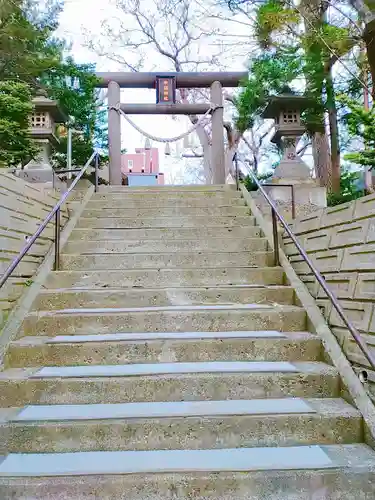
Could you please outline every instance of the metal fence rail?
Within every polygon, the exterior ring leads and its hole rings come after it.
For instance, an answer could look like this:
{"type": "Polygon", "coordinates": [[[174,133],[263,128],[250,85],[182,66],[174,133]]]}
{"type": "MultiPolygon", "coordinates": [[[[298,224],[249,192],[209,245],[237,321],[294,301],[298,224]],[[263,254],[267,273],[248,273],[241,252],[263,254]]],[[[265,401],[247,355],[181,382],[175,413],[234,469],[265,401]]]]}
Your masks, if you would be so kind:
{"type": "MultiPolygon", "coordinates": [[[[369,363],[371,368],[375,370],[375,359],[366,343],[357,329],[348,318],[338,299],[330,289],[327,283],[322,275],[312,262],[307,253],[298,241],[297,238],[284,218],[278,210],[273,200],[270,198],[253,172],[250,171],[249,174],[254,182],[257,186],[259,191],[264,197],[268,203],[271,209],[273,233],[273,245],[275,265],[279,265],[279,239],[277,221],[278,220],[285,231],[291,239],[305,262],[308,266],[339,316],[349,331],[357,345],[360,349],[369,363]]],[[[236,172],[236,177],[239,175],[236,172]]],[[[238,168],[236,164],[236,170],[238,168]]]]}
{"type": "Polygon", "coordinates": [[[54,235],[54,247],[55,253],[54,266],[54,270],[58,270],[60,266],[60,248],[61,208],[78,182],[89,167],[93,160],[95,159],[95,193],[98,188],[98,164],[99,156],[97,152],[94,152],[72,183],[68,190],[63,194],[61,198],[44,220],[37,230],[28,240],[26,244],[15,259],[14,259],[0,279],[0,288],[2,288],[17,267],[35,242],[52,220],[54,218],[55,222],[54,235]]]}

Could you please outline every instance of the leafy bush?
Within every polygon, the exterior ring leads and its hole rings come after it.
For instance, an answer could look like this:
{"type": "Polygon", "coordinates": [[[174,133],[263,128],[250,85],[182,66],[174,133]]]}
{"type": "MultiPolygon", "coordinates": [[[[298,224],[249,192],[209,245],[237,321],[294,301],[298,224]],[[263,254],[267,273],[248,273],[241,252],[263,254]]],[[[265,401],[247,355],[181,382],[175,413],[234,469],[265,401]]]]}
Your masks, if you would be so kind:
{"type": "Polygon", "coordinates": [[[364,190],[359,188],[358,186],[361,176],[360,172],[352,172],[348,170],[343,170],[341,174],[340,181],[340,193],[330,193],[327,197],[327,206],[334,206],[357,199],[365,195],[364,190]]]}
{"type": "MultiPolygon", "coordinates": [[[[248,175],[244,178],[243,182],[245,186],[248,191],[256,191],[258,188],[256,184],[250,175],[248,175]]],[[[270,179],[271,176],[272,178],[273,173],[271,172],[267,172],[269,173],[259,174],[258,173],[257,178],[261,183],[266,181],[270,179]]]]}

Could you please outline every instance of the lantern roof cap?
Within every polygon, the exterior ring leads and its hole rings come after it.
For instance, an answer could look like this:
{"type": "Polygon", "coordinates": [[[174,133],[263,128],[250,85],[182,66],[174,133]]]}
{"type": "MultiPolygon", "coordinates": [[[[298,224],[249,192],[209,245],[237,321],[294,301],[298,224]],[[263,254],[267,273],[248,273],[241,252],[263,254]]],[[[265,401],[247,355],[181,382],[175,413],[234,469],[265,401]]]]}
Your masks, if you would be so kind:
{"type": "Polygon", "coordinates": [[[48,98],[43,90],[38,90],[36,96],[32,99],[32,103],[36,112],[46,112],[50,113],[56,123],[63,123],[67,121],[67,117],[62,111],[59,106],[57,101],[48,98]]]}
{"type": "Polygon", "coordinates": [[[298,111],[302,111],[309,107],[311,103],[310,99],[304,95],[298,94],[286,88],[284,92],[277,95],[273,95],[269,97],[267,105],[262,114],[262,118],[275,118],[279,116],[280,112],[289,110],[298,111]]]}

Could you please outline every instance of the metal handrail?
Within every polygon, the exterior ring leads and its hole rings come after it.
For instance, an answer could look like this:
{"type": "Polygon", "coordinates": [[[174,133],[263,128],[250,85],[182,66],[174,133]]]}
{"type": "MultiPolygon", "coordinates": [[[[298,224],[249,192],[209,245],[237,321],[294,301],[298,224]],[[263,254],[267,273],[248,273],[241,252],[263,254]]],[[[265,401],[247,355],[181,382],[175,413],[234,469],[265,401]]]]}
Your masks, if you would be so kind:
{"type": "Polygon", "coordinates": [[[337,298],[330,289],[321,273],[319,271],[314,265],[304,249],[298,241],[295,235],[286,221],[277,209],[277,207],[265,191],[253,172],[249,171],[250,175],[261,193],[271,207],[273,231],[273,240],[275,261],[275,265],[279,265],[279,249],[277,223],[277,219],[279,220],[282,226],[295,245],[303,259],[306,263],[331,302],[337,313],[348,329],[356,343],[370,364],[371,368],[375,370],[375,359],[372,354],[366,343],[362,338],[359,332],[347,317],[343,308],[337,298]]]}
{"type": "Polygon", "coordinates": [[[55,226],[54,235],[55,251],[54,270],[59,270],[60,264],[60,222],[61,208],[63,204],[67,199],[69,195],[95,158],[95,192],[97,192],[98,186],[98,152],[95,151],[76,177],[67,191],[62,196],[58,202],[47,216],[34,234],[29,239],[16,258],[14,259],[0,279],[0,289],[2,288],[32,246],[54,217],[55,217],[55,226]]]}

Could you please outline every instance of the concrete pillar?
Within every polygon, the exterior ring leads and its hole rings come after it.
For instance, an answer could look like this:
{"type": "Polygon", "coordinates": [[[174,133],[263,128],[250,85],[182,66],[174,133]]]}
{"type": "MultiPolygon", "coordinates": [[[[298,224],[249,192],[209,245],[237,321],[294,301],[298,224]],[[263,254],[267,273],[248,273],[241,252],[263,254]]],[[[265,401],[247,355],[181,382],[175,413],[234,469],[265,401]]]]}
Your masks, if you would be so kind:
{"type": "Polygon", "coordinates": [[[108,86],[108,132],[109,154],[109,181],[110,185],[121,185],[122,181],[121,168],[121,118],[119,112],[115,109],[111,109],[111,107],[120,105],[120,88],[117,82],[111,81],[108,86]]]}
{"type": "Polygon", "coordinates": [[[211,158],[211,162],[213,173],[213,184],[225,184],[225,161],[224,146],[223,123],[223,103],[222,86],[219,81],[214,81],[211,86],[211,104],[221,107],[212,113],[212,137],[211,158]]]}

